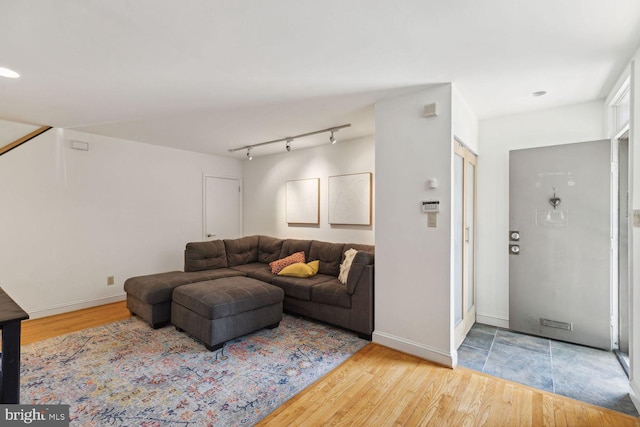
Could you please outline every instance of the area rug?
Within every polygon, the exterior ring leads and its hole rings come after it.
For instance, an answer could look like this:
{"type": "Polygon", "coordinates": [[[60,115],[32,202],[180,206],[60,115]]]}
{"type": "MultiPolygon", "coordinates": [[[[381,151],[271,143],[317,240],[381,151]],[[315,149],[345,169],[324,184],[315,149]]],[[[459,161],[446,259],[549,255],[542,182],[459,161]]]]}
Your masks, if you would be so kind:
{"type": "Polygon", "coordinates": [[[368,342],[354,334],[334,327],[286,315],[278,328],[270,330],[266,329],[229,342],[220,350],[211,353],[201,344],[170,326],[154,330],[136,317],[23,346],[21,373],[21,404],[69,404],[71,425],[86,426],[218,426],[253,425],[300,391],[344,361],[368,342]]]}

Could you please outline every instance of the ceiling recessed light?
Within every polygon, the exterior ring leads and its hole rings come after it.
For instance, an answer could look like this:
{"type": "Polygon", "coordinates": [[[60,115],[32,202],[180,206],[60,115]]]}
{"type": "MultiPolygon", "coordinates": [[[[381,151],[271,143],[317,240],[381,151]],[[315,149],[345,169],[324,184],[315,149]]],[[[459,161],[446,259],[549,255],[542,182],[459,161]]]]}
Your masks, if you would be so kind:
{"type": "Polygon", "coordinates": [[[531,93],[530,97],[531,96],[534,97],[538,97],[546,95],[547,92],[545,91],[538,91],[531,93]]]}
{"type": "Polygon", "coordinates": [[[0,67],[0,75],[1,77],[14,78],[19,78],[20,76],[20,74],[14,71],[7,68],[0,67]]]}

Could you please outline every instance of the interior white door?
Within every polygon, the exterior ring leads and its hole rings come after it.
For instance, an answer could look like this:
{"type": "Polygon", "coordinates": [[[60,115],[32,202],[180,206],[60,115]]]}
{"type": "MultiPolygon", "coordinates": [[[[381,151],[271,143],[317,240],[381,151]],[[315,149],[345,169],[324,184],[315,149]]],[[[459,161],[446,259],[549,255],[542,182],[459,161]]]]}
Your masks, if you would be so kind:
{"type": "Polygon", "coordinates": [[[505,236],[505,252],[509,251],[509,327],[513,330],[605,349],[611,349],[611,220],[611,141],[606,140],[510,151],[510,225],[509,236],[505,236]]]}
{"type": "Polygon", "coordinates": [[[240,179],[208,176],[204,176],[203,183],[204,189],[203,216],[204,214],[203,227],[203,240],[229,239],[242,237],[241,187],[240,179]]]}

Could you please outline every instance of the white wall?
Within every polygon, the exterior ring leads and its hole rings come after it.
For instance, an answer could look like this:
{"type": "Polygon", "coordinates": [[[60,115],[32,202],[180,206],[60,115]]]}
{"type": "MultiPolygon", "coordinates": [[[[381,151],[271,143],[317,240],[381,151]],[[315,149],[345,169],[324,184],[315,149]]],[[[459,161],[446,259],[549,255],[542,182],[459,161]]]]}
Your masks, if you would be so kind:
{"type": "Polygon", "coordinates": [[[130,276],[182,269],[185,242],[202,239],[202,173],[242,177],[241,161],[53,128],[43,135],[0,157],[0,198],[2,205],[0,217],[0,284],[33,318],[123,299],[123,282],[130,276]],[[86,152],[69,149],[69,140],[89,141],[90,149],[86,152]],[[106,286],[109,275],[115,276],[115,286],[106,286]]]}
{"type": "Polygon", "coordinates": [[[455,137],[474,153],[479,154],[479,146],[478,142],[479,122],[477,118],[462,96],[452,84],[452,121],[453,133],[455,137]]]}
{"type": "MultiPolygon", "coordinates": [[[[285,238],[314,239],[335,242],[374,244],[374,226],[337,226],[328,224],[328,176],[367,172],[373,172],[374,190],[376,180],[374,138],[370,137],[340,141],[334,145],[328,144],[305,149],[296,150],[294,145],[292,151],[281,154],[261,157],[256,152],[252,161],[244,160],[244,219],[243,230],[245,235],[262,234],[285,238]],[[287,180],[305,179],[306,178],[320,178],[320,222],[319,226],[295,225],[287,225],[285,215],[285,184],[287,180]]],[[[373,221],[375,225],[375,212],[373,221]]]]}
{"type": "Polygon", "coordinates": [[[477,318],[478,322],[504,327],[508,327],[509,300],[509,285],[508,281],[509,261],[508,254],[509,204],[509,150],[588,141],[606,138],[603,101],[594,101],[560,108],[479,121],[479,146],[481,153],[478,160],[477,251],[477,318]]]}
{"type": "Polygon", "coordinates": [[[452,119],[451,114],[452,92],[450,83],[411,94],[379,101],[375,105],[376,127],[376,284],[374,341],[422,357],[450,366],[455,365],[455,351],[452,352],[451,285],[451,229],[452,119]],[[420,201],[432,198],[440,200],[437,228],[427,228],[427,215],[421,212],[420,201]],[[437,101],[439,113],[437,117],[423,118],[423,106],[437,101]],[[429,191],[426,183],[429,178],[438,178],[439,188],[429,191]]]}
{"type": "Polygon", "coordinates": [[[38,129],[38,126],[30,125],[8,121],[0,120],[0,148],[1,148],[11,143],[20,138],[21,138],[38,129]]]}

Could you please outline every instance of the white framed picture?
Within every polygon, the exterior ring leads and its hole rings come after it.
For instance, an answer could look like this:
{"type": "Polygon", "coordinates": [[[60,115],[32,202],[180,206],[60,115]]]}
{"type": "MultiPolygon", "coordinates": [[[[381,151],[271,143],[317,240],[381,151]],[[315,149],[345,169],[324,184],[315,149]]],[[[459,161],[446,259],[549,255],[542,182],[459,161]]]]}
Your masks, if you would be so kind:
{"type": "Polygon", "coordinates": [[[361,173],[333,176],[328,177],[329,209],[329,223],[335,225],[371,225],[372,221],[372,173],[369,172],[365,173],[361,173]]]}
{"type": "Polygon", "coordinates": [[[286,222],[290,224],[320,224],[320,178],[311,178],[309,179],[303,179],[286,181],[286,222]]]}

